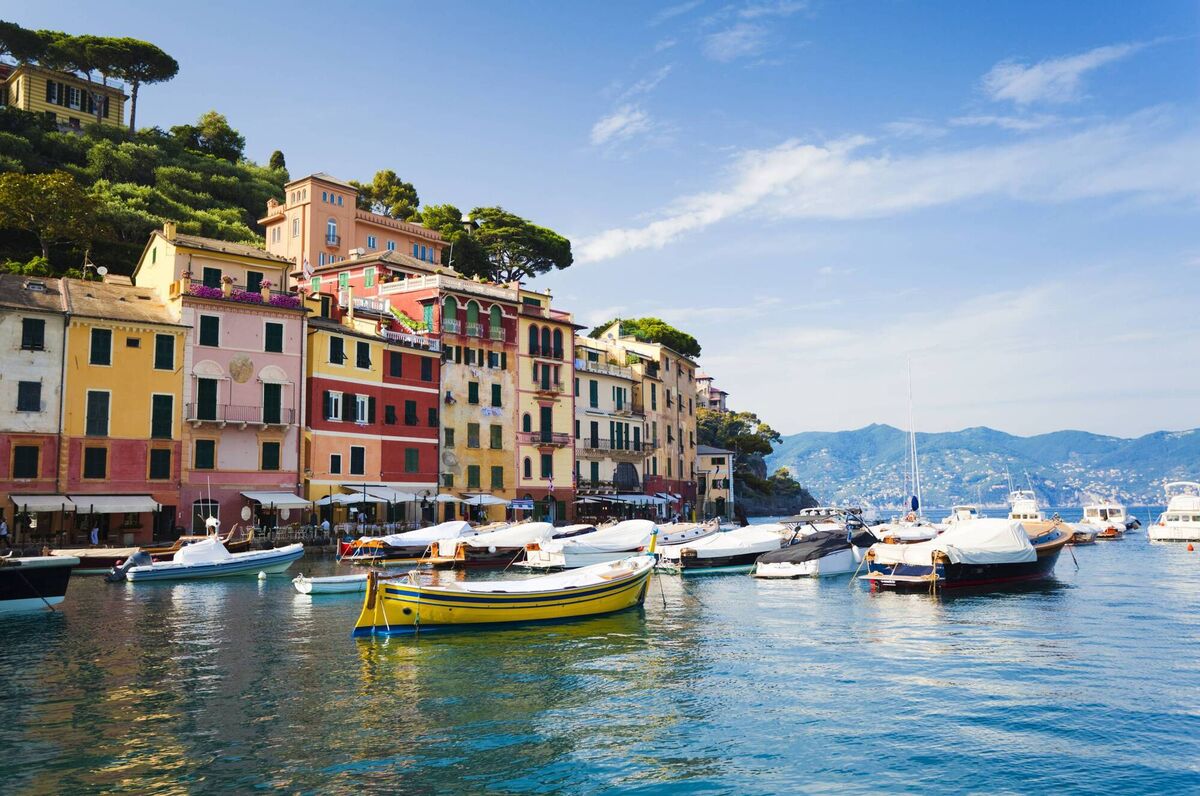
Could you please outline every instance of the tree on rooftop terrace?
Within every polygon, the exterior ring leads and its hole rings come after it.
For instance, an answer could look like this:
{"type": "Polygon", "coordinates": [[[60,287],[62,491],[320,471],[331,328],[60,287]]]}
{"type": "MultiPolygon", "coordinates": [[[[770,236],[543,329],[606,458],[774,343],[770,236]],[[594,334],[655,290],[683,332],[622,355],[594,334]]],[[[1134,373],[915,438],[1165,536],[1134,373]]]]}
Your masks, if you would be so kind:
{"type": "Polygon", "coordinates": [[[401,220],[410,220],[417,216],[420,203],[416,188],[412,183],[404,181],[392,169],[377,171],[370,183],[350,182],[358,191],[357,206],[361,209],[401,220]]]}
{"type": "Polygon", "coordinates": [[[588,335],[596,339],[600,338],[604,330],[619,320],[621,334],[631,336],[640,341],[660,343],[686,356],[694,358],[701,355],[701,346],[695,337],[672,326],[659,318],[648,317],[635,319],[615,319],[596,326],[588,335]]]}
{"type": "Polygon", "coordinates": [[[570,240],[550,229],[537,225],[498,206],[474,208],[471,212],[470,230],[467,234],[473,244],[479,247],[485,258],[487,270],[483,275],[495,282],[524,281],[544,273],[569,267],[573,262],[570,240]]]}

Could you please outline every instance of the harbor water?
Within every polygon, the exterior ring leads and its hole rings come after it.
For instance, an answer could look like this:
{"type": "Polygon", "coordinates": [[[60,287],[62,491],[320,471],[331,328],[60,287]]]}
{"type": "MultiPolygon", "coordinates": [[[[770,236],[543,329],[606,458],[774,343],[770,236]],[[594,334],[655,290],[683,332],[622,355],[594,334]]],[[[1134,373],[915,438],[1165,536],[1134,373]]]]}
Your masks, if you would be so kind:
{"type": "MultiPolygon", "coordinates": [[[[193,793],[271,791],[294,793],[749,793],[883,791],[918,792],[1197,792],[1200,783],[1200,554],[1181,545],[1150,545],[1143,530],[1116,541],[1064,551],[1052,582],[1012,593],[961,596],[876,594],[851,580],[755,581],[746,574],[655,578],[643,609],[564,624],[362,641],[349,637],[362,595],[307,597],[296,594],[286,576],[202,582],[109,585],[98,578],[75,578],[60,613],[3,617],[0,629],[0,793],[193,793]]],[[[338,566],[317,554],[300,561],[292,573],[331,574],[338,566]]]]}

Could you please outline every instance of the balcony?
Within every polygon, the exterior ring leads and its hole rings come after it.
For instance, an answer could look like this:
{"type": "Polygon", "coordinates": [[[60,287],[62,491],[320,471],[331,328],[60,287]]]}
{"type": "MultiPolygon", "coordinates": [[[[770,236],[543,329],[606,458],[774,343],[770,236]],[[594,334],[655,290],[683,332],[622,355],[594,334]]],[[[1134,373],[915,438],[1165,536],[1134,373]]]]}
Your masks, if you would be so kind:
{"type": "Polygon", "coordinates": [[[571,445],[572,439],[570,434],[561,432],[554,432],[535,431],[531,432],[517,432],[518,441],[520,444],[533,445],[541,447],[565,447],[571,445]]]}
{"type": "Polygon", "coordinates": [[[252,424],[267,427],[274,425],[284,426],[294,424],[294,409],[290,408],[234,405],[226,404],[208,405],[188,402],[185,406],[185,420],[197,427],[205,423],[211,423],[223,428],[231,423],[243,427],[252,424]]]}
{"type": "Polygon", "coordinates": [[[578,358],[574,361],[576,370],[631,380],[633,379],[633,372],[631,368],[614,365],[606,363],[594,362],[578,358]]]}
{"type": "Polygon", "coordinates": [[[542,381],[534,385],[534,392],[546,394],[561,394],[564,390],[563,384],[558,382],[548,382],[542,381]]]}
{"type": "MultiPolygon", "coordinates": [[[[264,302],[261,290],[249,290],[236,283],[232,283],[230,293],[227,297],[221,285],[214,287],[205,284],[202,280],[190,279],[187,285],[187,295],[198,298],[229,301],[245,304],[256,304],[289,309],[301,309],[301,300],[297,295],[272,289],[268,291],[268,299],[264,302]]],[[[179,289],[176,282],[171,285],[171,298],[177,298],[179,289]]]]}
{"type": "Polygon", "coordinates": [[[501,285],[459,278],[441,274],[432,275],[398,280],[379,285],[379,294],[407,293],[417,291],[440,290],[464,293],[515,303],[519,297],[516,289],[501,285]]]}
{"type": "MultiPolygon", "coordinates": [[[[353,297],[353,309],[358,312],[391,317],[390,300],[361,297],[353,297]]],[[[338,302],[341,307],[348,307],[349,301],[349,291],[344,289],[338,291],[338,302]]]]}
{"type": "Polygon", "coordinates": [[[467,335],[473,337],[483,337],[483,328],[482,324],[468,322],[465,326],[467,335]]]}
{"type": "Polygon", "coordinates": [[[506,340],[506,330],[502,327],[494,327],[489,329],[489,338],[494,341],[503,342],[506,340]]]}
{"type": "Polygon", "coordinates": [[[327,234],[325,237],[325,243],[327,247],[336,247],[340,246],[341,240],[340,235],[331,235],[327,234]]]}
{"type": "Polygon", "coordinates": [[[639,459],[652,454],[657,446],[653,443],[639,440],[614,440],[606,438],[590,437],[583,437],[578,440],[578,446],[584,454],[603,455],[607,457],[639,459]]]}
{"type": "Polygon", "coordinates": [[[462,323],[456,319],[445,319],[442,323],[442,329],[444,333],[458,334],[462,333],[462,323]]]}
{"type": "Polygon", "coordinates": [[[441,350],[441,345],[439,340],[421,335],[407,333],[390,330],[383,330],[382,335],[388,342],[403,344],[425,349],[431,351],[436,352],[441,350]]]}

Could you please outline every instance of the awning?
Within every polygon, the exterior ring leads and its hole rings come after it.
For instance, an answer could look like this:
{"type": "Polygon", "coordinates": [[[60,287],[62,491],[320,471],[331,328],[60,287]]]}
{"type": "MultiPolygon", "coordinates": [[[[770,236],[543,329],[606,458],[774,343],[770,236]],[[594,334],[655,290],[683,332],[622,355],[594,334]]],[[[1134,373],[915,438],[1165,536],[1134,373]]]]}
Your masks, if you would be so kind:
{"type": "Polygon", "coordinates": [[[369,496],[378,498],[386,502],[393,503],[403,503],[414,502],[419,499],[416,495],[384,486],[366,486],[359,491],[360,497],[364,490],[369,496]]]}
{"type": "Polygon", "coordinates": [[[286,492],[241,492],[242,496],[259,502],[265,508],[272,508],[300,509],[309,507],[311,502],[292,493],[286,492]]]}
{"type": "Polygon", "coordinates": [[[76,511],[80,513],[112,514],[153,512],[160,510],[160,505],[148,495],[71,495],[70,500],[76,505],[76,511]]]}
{"type": "Polygon", "coordinates": [[[485,494],[477,494],[479,495],[469,496],[462,501],[468,505],[481,506],[507,505],[508,501],[485,494]]]}
{"type": "Polygon", "coordinates": [[[350,505],[364,503],[383,503],[388,501],[381,498],[368,495],[364,496],[361,491],[353,494],[335,494],[323,497],[313,502],[318,506],[337,505],[350,505]]]}
{"type": "Polygon", "coordinates": [[[434,502],[440,503],[463,502],[457,497],[450,494],[443,493],[438,495],[434,498],[434,502]]]}
{"type": "Polygon", "coordinates": [[[38,512],[74,511],[75,507],[70,498],[65,495],[42,494],[38,495],[15,495],[10,495],[10,499],[19,511],[38,512]]]}
{"type": "Polygon", "coordinates": [[[629,494],[619,495],[616,499],[622,502],[638,505],[664,505],[669,502],[667,498],[663,497],[661,492],[658,496],[653,496],[638,494],[629,494]]]}

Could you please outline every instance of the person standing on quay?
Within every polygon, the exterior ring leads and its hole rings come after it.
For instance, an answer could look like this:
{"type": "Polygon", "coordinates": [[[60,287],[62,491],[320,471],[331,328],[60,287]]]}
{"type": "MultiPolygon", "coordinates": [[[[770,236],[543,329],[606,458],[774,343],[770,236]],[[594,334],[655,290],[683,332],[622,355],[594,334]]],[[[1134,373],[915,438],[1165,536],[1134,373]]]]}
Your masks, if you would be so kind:
{"type": "Polygon", "coordinates": [[[92,546],[97,546],[99,543],[99,525],[98,520],[93,520],[92,527],[90,534],[90,542],[92,546]]]}
{"type": "Polygon", "coordinates": [[[0,542],[2,542],[7,549],[12,550],[12,545],[9,536],[9,528],[5,518],[1,513],[0,515],[0,542]]]}

